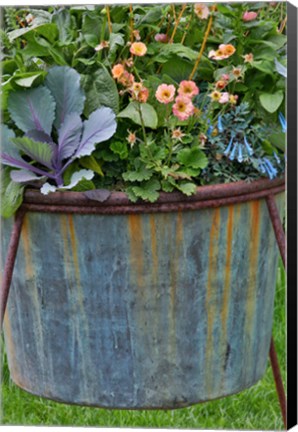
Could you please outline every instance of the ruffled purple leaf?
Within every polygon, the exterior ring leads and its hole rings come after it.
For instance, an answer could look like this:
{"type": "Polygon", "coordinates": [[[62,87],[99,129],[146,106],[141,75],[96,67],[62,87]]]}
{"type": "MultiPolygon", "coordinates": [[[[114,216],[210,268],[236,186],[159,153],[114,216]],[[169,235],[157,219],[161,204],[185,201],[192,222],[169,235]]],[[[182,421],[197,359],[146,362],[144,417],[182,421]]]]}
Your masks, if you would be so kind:
{"type": "Polygon", "coordinates": [[[11,116],[17,126],[25,133],[34,130],[42,131],[49,135],[51,134],[52,126],[55,115],[55,101],[49,90],[45,87],[34,88],[27,90],[22,90],[10,93],[8,101],[8,109],[11,116]]]}
{"type": "Polygon", "coordinates": [[[76,113],[72,113],[67,115],[59,130],[58,148],[58,152],[57,156],[59,161],[71,157],[75,152],[80,144],[80,140],[82,131],[82,121],[80,115],[76,113]]]}
{"type": "Polygon", "coordinates": [[[80,157],[89,155],[95,150],[95,145],[99,143],[108,140],[115,132],[117,126],[114,113],[111,108],[105,107],[101,107],[92,113],[87,121],[84,122],[83,133],[80,145],[76,152],[74,157],[80,157]]]}
{"type": "Polygon", "coordinates": [[[75,70],[67,66],[55,66],[49,69],[45,83],[56,101],[56,117],[53,125],[58,129],[65,120],[67,115],[71,113],[76,113],[80,115],[83,111],[85,101],[85,97],[80,85],[80,74],[75,70]]]}

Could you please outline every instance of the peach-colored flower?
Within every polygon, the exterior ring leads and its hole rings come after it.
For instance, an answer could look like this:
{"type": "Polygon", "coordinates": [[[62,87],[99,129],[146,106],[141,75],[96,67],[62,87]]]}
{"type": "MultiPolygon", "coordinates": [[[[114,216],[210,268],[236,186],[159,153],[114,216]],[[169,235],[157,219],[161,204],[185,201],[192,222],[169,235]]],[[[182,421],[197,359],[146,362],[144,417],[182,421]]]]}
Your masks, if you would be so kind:
{"type": "Polygon", "coordinates": [[[212,92],[209,96],[210,97],[212,101],[219,101],[221,97],[221,92],[220,92],[216,90],[212,92]]]}
{"type": "Polygon", "coordinates": [[[207,19],[209,15],[209,9],[205,4],[201,3],[197,3],[196,5],[195,3],[194,10],[195,14],[201,19],[207,19]]]}
{"type": "Polygon", "coordinates": [[[205,134],[201,133],[200,132],[199,138],[200,144],[203,148],[207,140],[207,136],[205,134]]]}
{"type": "Polygon", "coordinates": [[[109,46],[109,42],[107,41],[103,41],[93,49],[96,51],[100,51],[105,48],[108,48],[109,46]]]}
{"type": "Polygon", "coordinates": [[[140,41],[141,39],[139,30],[133,30],[133,35],[136,41],[140,41]]]}
{"type": "Polygon", "coordinates": [[[132,86],[134,82],[134,78],[133,74],[130,73],[125,70],[124,70],[123,74],[118,78],[118,82],[124,86],[125,87],[130,87],[132,86]]]}
{"type": "Polygon", "coordinates": [[[236,104],[238,99],[238,95],[230,95],[229,98],[229,102],[234,105],[236,104]]]}
{"type": "Polygon", "coordinates": [[[247,22],[250,21],[255,20],[258,14],[257,12],[251,11],[248,11],[244,12],[244,13],[242,17],[243,21],[247,22]]]}
{"type": "Polygon", "coordinates": [[[221,95],[220,100],[219,98],[219,103],[224,104],[229,102],[229,96],[230,96],[228,92],[223,92],[221,95]]]}
{"type": "Polygon", "coordinates": [[[114,79],[119,79],[123,74],[125,69],[124,68],[122,64],[116,64],[112,69],[112,74],[114,79]]]}
{"type": "Polygon", "coordinates": [[[139,93],[137,97],[137,100],[142,103],[146,103],[148,99],[149,95],[149,91],[148,88],[144,87],[143,87],[139,93]]]}
{"type": "Polygon", "coordinates": [[[181,140],[185,135],[186,134],[182,132],[180,127],[178,127],[178,128],[172,131],[172,135],[171,135],[173,139],[175,139],[179,141],[181,141],[181,140]]]}
{"type": "Polygon", "coordinates": [[[137,56],[143,56],[146,54],[147,50],[147,48],[145,44],[141,42],[133,42],[130,48],[130,53],[137,56]]]}
{"type": "Polygon", "coordinates": [[[227,85],[227,81],[225,80],[220,80],[218,81],[217,81],[215,85],[216,89],[220,90],[224,89],[227,85]]]}
{"type": "Polygon", "coordinates": [[[182,82],[181,80],[178,90],[178,94],[182,96],[185,96],[189,98],[193,98],[195,96],[199,93],[199,90],[194,81],[190,81],[184,80],[182,82]]]}
{"type": "Polygon", "coordinates": [[[156,98],[160,103],[167,104],[173,101],[174,99],[175,93],[175,89],[174,85],[161,84],[158,87],[155,94],[156,98]]]}
{"type": "Polygon", "coordinates": [[[182,96],[178,95],[180,96],[176,96],[175,103],[172,108],[173,114],[180,120],[185,120],[187,119],[193,114],[194,110],[194,106],[191,101],[188,97],[182,96]]]}
{"type": "Polygon", "coordinates": [[[128,134],[127,138],[126,139],[131,146],[132,147],[133,147],[137,139],[137,138],[135,133],[130,131],[131,130],[127,130],[128,134]]]}
{"type": "Polygon", "coordinates": [[[157,35],[156,33],[154,40],[155,38],[155,41],[162,43],[167,43],[169,39],[167,34],[162,33],[158,33],[157,35]]]}
{"type": "Polygon", "coordinates": [[[234,46],[230,44],[221,44],[220,46],[219,44],[219,49],[215,51],[216,50],[211,50],[208,55],[208,57],[213,59],[216,60],[222,60],[227,58],[234,54],[234,53],[236,50],[234,46]]]}
{"type": "Polygon", "coordinates": [[[134,64],[133,57],[131,57],[126,60],[125,61],[125,65],[129,68],[131,68],[133,65],[134,64]]]}
{"type": "Polygon", "coordinates": [[[252,53],[248,53],[250,54],[246,54],[243,56],[245,64],[246,63],[252,63],[254,59],[254,57],[252,53]]]}
{"type": "Polygon", "coordinates": [[[238,78],[242,77],[243,71],[241,67],[233,67],[232,73],[234,76],[234,77],[238,79],[238,78]]]}

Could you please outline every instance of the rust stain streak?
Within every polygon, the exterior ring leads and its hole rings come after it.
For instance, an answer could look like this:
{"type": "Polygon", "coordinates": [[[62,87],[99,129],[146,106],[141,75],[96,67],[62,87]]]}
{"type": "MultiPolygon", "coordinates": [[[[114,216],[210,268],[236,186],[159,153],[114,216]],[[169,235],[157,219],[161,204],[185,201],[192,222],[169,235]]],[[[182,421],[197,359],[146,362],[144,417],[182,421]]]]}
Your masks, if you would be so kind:
{"type": "Polygon", "coordinates": [[[34,271],[31,258],[31,249],[29,237],[29,228],[28,224],[29,224],[28,220],[28,216],[26,215],[24,219],[22,231],[22,239],[24,251],[25,261],[26,274],[30,280],[31,279],[32,279],[34,275],[34,271]]]}
{"type": "Polygon", "coordinates": [[[131,252],[131,259],[132,269],[135,269],[137,276],[137,287],[142,288],[144,284],[144,264],[143,241],[143,234],[141,216],[132,214],[128,216],[130,236],[131,252]]]}
{"type": "MultiPolygon", "coordinates": [[[[90,385],[88,388],[88,376],[92,371],[90,365],[87,364],[88,358],[90,361],[89,344],[89,334],[87,322],[88,322],[85,311],[84,304],[84,298],[81,285],[78,253],[76,236],[73,219],[72,215],[61,216],[61,229],[62,233],[65,257],[65,269],[67,278],[70,282],[73,278],[72,271],[72,264],[74,267],[74,273],[76,286],[75,287],[77,296],[78,306],[80,311],[78,315],[75,315],[75,321],[74,325],[75,337],[79,346],[79,351],[83,352],[87,350],[86,355],[82,356],[82,361],[81,370],[83,377],[83,382],[82,384],[85,388],[84,392],[90,393],[90,385]],[[79,314],[80,320],[79,322],[76,318],[79,314]],[[69,235],[69,241],[67,240],[69,235]]],[[[72,343],[76,343],[74,339],[72,343]]],[[[72,346],[71,349],[75,349],[72,346]]]]}
{"type": "MultiPolygon", "coordinates": [[[[228,207],[227,233],[226,240],[226,253],[225,272],[224,283],[222,304],[221,319],[222,330],[220,346],[223,348],[222,354],[223,362],[222,366],[223,370],[225,366],[225,356],[227,341],[227,322],[228,318],[230,301],[231,281],[231,271],[232,249],[233,234],[234,218],[234,205],[228,207]]],[[[224,378],[223,374],[221,378],[224,378]]],[[[223,386],[223,380],[222,383],[223,386]]]]}
{"type": "Polygon", "coordinates": [[[157,248],[156,229],[155,216],[151,214],[149,216],[150,228],[151,240],[151,244],[152,264],[153,264],[152,271],[152,280],[155,287],[157,284],[158,274],[158,257],[157,248]]]}
{"type": "Polygon", "coordinates": [[[212,390],[213,377],[212,374],[213,370],[212,359],[214,355],[213,326],[215,316],[216,308],[212,302],[214,293],[214,275],[216,275],[216,268],[218,252],[219,229],[220,225],[220,208],[215,208],[210,233],[209,256],[209,264],[207,284],[206,300],[205,304],[206,308],[207,320],[207,330],[206,353],[205,362],[206,366],[205,383],[206,390],[209,394],[212,390]]]}
{"type": "Polygon", "coordinates": [[[244,362],[249,364],[251,360],[247,357],[251,351],[252,340],[253,336],[252,334],[253,330],[255,308],[256,304],[257,275],[258,263],[258,257],[260,237],[260,201],[255,201],[250,203],[251,209],[250,208],[251,216],[250,232],[249,259],[249,272],[247,293],[246,300],[246,311],[245,326],[246,348],[246,353],[244,353],[244,362]]]}
{"type": "MultiPolygon", "coordinates": [[[[30,240],[30,235],[29,220],[27,214],[24,219],[22,231],[22,242],[24,251],[25,261],[25,266],[26,278],[29,283],[30,281],[31,289],[31,297],[34,304],[32,308],[34,312],[35,318],[34,332],[36,336],[36,346],[39,347],[39,346],[44,347],[43,329],[43,325],[41,313],[41,303],[35,278],[35,272],[32,257],[32,248],[30,240]]],[[[39,362],[43,377],[43,382],[46,383],[45,374],[46,372],[44,368],[44,349],[40,350],[36,349],[39,358],[39,362]]],[[[23,337],[26,338],[26,333],[23,337]]]]}

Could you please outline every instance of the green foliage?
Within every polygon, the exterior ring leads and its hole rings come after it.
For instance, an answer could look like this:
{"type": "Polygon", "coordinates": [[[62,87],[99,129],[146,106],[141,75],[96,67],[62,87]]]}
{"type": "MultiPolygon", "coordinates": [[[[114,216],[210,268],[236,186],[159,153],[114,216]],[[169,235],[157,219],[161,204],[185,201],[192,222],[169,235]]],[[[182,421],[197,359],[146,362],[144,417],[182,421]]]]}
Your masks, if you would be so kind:
{"type": "Polygon", "coordinates": [[[24,186],[18,183],[13,182],[10,177],[10,168],[6,168],[2,170],[0,186],[1,190],[1,217],[8,218],[12,216],[20,206],[22,202],[23,198],[24,186]]]}
{"type": "Polygon", "coordinates": [[[157,114],[153,106],[148,103],[139,104],[139,103],[134,101],[130,103],[127,107],[118,114],[118,118],[127,118],[129,119],[138,125],[142,125],[142,121],[144,122],[144,126],[152,129],[156,129],[158,124],[158,119],[157,114]]]}
{"type": "Polygon", "coordinates": [[[114,81],[105,67],[102,66],[92,74],[82,75],[81,82],[86,95],[86,101],[84,111],[85,115],[88,116],[97,108],[101,106],[107,106],[111,108],[117,114],[119,110],[119,97],[117,87],[114,81]]]}
{"type": "MultiPolygon", "coordinates": [[[[1,98],[4,123],[13,129],[17,139],[16,144],[26,152],[31,151],[36,165],[39,157],[48,161],[50,154],[43,154],[47,144],[32,144],[33,137],[23,139],[21,132],[29,133],[36,124],[29,108],[20,109],[26,95],[31,103],[39,101],[37,117],[42,129],[56,141],[63,115],[69,102],[71,111],[87,117],[101,107],[110,107],[117,116],[117,130],[113,138],[102,143],[90,156],[82,157],[77,164],[72,163],[64,174],[64,178],[84,168],[96,174],[93,180],[81,180],[74,190],[98,187],[126,191],[130,199],[156,200],[160,190],[168,192],[177,190],[187,195],[194,194],[198,185],[222,182],[255,179],[265,174],[258,168],[265,156],[281,176],[284,170],[285,126],[281,126],[279,115],[285,112],[286,44],[286,7],[282,4],[234,2],[217,4],[209,34],[197,68],[193,68],[203,45],[208,22],[197,17],[193,4],[187,4],[181,16],[181,5],[158,5],[134,4],[131,13],[129,5],[111,5],[108,12],[105,5],[33,8],[4,8],[4,26],[0,34],[3,48],[1,63],[3,80],[1,98]],[[200,93],[190,98],[194,107],[185,120],[175,112],[176,97],[181,93],[180,83],[191,77],[200,93]],[[157,89],[163,84],[174,86],[176,92],[168,103],[161,103],[156,96],[157,89]],[[218,50],[220,44],[232,44],[236,52],[221,60],[213,59],[209,51],[218,50]],[[131,53],[131,46],[135,41],[145,44],[147,52],[139,56],[131,53]],[[245,154],[242,162],[239,149],[245,150],[244,135],[253,149],[253,155],[245,154]],[[232,137],[239,148],[234,158],[226,150],[232,137]],[[64,85],[55,86],[59,78],[55,74],[56,66],[63,66],[64,85]],[[211,96],[215,90],[232,98],[225,102],[213,100],[211,96]],[[243,18],[244,11],[256,11],[256,19],[246,22],[243,18]],[[63,92],[65,103],[61,108],[57,101],[63,92]],[[55,102],[57,119],[52,127],[55,102]],[[156,34],[160,34],[167,39],[160,43],[156,34]],[[223,131],[218,128],[218,118],[222,119],[223,131]],[[118,77],[116,66],[124,71],[118,77]],[[47,92],[46,87],[50,88],[54,101],[47,92]],[[14,95],[22,91],[21,98],[14,95]],[[72,69],[78,74],[72,76],[72,69]]],[[[69,122],[74,137],[67,138],[75,145],[77,127],[69,122]]]]}

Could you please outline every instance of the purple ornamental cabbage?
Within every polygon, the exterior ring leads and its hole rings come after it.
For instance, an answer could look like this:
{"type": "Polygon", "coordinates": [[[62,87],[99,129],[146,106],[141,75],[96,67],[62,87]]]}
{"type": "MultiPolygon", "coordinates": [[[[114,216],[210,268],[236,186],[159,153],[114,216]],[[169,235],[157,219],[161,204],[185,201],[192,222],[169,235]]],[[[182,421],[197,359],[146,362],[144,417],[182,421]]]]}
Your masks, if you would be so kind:
{"type": "Polygon", "coordinates": [[[91,113],[88,119],[83,122],[81,118],[85,101],[85,97],[80,85],[80,76],[73,68],[57,66],[49,70],[44,86],[30,89],[17,91],[10,94],[8,102],[8,110],[17,127],[25,133],[23,137],[16,137],[13,131],[4,126],[2,134],[2,147],[1,160],[4,164],[18,169],[11,171],[10,175],[13,182],[22,183],[50,179],[54,184],[45,183],[40,191],[46,194],[59,188],[71,189],[83,178],[90,180],[94,174],[92,170],[82,170],[73,174],[69,185],[65,186],[63,182],[63,174],[67,167],[76,159],[90,155],[94,151],[96,144],[107,140],[116,132],[116,121],[114,112],[109,107],[101,107],[91,113]],[[57,143],[52,139],[53,125],[57,138],[57,143]]]}

